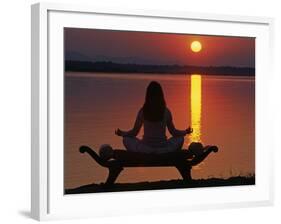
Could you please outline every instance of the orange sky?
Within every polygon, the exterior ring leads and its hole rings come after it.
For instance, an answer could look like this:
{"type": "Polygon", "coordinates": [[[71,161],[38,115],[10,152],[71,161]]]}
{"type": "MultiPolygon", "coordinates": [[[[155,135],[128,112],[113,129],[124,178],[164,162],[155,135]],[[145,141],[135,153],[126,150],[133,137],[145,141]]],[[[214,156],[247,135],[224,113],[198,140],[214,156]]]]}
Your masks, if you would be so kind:
{"type": "Polygon", "coordinates": [[[66,59],[89,61],[109,61],[121,63],[154,64],[171,64],[190,65],[213,66],[228,66],[251,67],[255,67],[255,38],[237,37],[212,36],[181,34],[153,33],[145,32],[119,31],[112,31],[89,29],[65,28],[65,51],[66,59]],[[190,43],[195,40],[201,41],[202,46],[202,50],[196,54],[190,50],[190,43]]]}

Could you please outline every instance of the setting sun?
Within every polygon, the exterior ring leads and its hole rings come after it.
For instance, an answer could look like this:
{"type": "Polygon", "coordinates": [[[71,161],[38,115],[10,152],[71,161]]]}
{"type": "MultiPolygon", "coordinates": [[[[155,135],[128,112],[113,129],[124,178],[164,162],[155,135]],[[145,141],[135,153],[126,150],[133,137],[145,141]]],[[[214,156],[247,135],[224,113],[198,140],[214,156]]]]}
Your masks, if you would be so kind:
{"type": "Polygon", "coordinates": [[[200,42],[198,41],[193,41],[190,46],[191,50],[194,52],[200,52],[202,48],[202,46],[200,42]]]}

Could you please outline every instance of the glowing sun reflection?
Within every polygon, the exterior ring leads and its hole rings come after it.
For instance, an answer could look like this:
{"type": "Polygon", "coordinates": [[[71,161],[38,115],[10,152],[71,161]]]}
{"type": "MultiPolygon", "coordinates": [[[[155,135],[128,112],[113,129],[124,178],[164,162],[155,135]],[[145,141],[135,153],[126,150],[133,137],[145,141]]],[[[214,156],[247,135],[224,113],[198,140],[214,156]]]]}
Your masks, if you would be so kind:
{"type": "Polygon", "coordinates": [[[191,77],[191,123],[191,127],[193,128],[193,132],[190,136],[191,143],[192,142],[201,142],[201,75],[197,74],[192,74],[191,77]]]}

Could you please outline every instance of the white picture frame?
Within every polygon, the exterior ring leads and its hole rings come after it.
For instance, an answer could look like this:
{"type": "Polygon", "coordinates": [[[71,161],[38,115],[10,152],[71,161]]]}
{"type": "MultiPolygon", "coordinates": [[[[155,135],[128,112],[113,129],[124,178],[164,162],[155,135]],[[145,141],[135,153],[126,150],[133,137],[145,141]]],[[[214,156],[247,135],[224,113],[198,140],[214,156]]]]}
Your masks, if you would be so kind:
{"type": "Polygon", "coordinates": [[[272,137],[269,132],[271,121],[270,112],[271,106],[268,99],[272,76],[273,22],[271,18],[208,14],[185,12],[179,12],[98,8],[90,6],[39,3],[32,6],[32,136],[31,203],[31,213],[33,218],[39,220],[107,216],[145,213],[185,211],[191,209],[258,206],[263,205],[271,205],[273,201],[273,152],[272,137]],[[63,99],[62,95],[63,83],[63,40],[62,35],[64,26],[71,27],[96,28],[126,30],[151,31],[236,36],[251,36],[256,37],[256,184],[252,186],[220,187],[189,189],[187,191],[182,189],[153,191],[127,192],[74,195],[64,195],[63,190],[63,115],[62,111],[63,99]]]}

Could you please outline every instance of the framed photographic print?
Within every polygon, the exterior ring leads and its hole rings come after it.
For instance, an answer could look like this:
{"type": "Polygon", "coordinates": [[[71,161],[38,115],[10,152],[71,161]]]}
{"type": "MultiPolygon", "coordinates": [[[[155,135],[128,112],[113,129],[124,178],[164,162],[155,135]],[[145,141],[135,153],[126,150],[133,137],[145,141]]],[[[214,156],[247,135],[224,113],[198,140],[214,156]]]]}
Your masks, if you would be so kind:
{"type": "Polygon", "coordinates": [[[271,123],[268,91],[270,87],[273,19],[269,18],[205,14],[198,13],[111,9],[98,9],[94,7],[40,3],[32,6],[32,204],[32,217],[41,220],[59,218],[92,217],[151,212],[184,211],[190,209],[219,208],[223,207],[269,205],[273,201],[272,180],[272,155],[271,136],[268,131],[271,123]]]}

